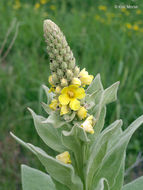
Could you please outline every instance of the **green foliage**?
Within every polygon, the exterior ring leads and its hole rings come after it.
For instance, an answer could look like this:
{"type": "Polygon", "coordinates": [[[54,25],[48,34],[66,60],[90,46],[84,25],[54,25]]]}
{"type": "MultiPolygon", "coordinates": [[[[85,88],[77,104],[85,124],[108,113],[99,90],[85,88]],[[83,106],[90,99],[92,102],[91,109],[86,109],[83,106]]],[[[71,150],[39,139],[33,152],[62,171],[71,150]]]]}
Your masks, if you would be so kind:
{"type": "Polygon", "coordinates": [[[36,169],[34,169],[25,165],[22,165],[21,169],[22,171],[22,178],[23,190],[46,190],[44,189],[51,190],[56,190],[55,184],[53,182],[49,175],[46,174],[36,169]]]}
{"type": "Polygon", "coordinates": [[[139,177],[139,178],[128,184],[123,187],[123,190],[139,190],[143,189],[143,177],[139,177]]]}

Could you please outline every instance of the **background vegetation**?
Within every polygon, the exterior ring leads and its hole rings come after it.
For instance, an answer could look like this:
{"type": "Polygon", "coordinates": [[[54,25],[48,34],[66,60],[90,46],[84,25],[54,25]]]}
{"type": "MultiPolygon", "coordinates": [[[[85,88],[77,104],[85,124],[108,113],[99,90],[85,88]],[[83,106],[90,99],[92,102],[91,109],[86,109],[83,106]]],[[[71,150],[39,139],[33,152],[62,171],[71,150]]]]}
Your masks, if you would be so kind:
{"type": "MultiPolygon", "coordinates": [[[[16,143],[9,135],[9,131],[13,131],[18,136],[27,142],[31,142],[36,145],[44,147],[43,143],[35,132],[34,126],[31,117],[26,108],[30,107],[40,114],[45,114],[41,108],[40,103],[45,97],[41,85],[44,84],[48,85],[49,65],[49,61],[43,35],[43,20],[49,18],[59,25],[64,32],[77,60],[77,64],[82,68],[86,67],[90,73],[94,75],[100,73],[105,87],[119,80],[121,82],[118,97],[118,101],[108,106],[108,113],[106,119],[106,126],[114,120],[120,118],[124,120],[124,129],[136,118],[142,114],[143,110],[143,40],[143,3],[136,1],[117,1],[97,0],[99,1],[88,0],[84,1],[80,0],[30,0],[1,0],[0,3],[0,93],[0,190],[17,190],[21,189],[20,178],[20,164],[24,163],[36,168],[43,168],[35,158],[16,143]],[[138,8],[127,9],[125,8],[115,8],[115,5],[123,4],[138,5],[138,8]]],[[[128,148],[127,161],[128,168],[135,160],[139,152],[143,151],[143,130],[141,126],[134,136],[128,148]]],[[[129,175],[125,180],[128,180],[142,174],[142,164],[140,164],[137,170],[129,175]]],[[[48,149],[49,154],[53,154],[52,150],[48,149]]]]}

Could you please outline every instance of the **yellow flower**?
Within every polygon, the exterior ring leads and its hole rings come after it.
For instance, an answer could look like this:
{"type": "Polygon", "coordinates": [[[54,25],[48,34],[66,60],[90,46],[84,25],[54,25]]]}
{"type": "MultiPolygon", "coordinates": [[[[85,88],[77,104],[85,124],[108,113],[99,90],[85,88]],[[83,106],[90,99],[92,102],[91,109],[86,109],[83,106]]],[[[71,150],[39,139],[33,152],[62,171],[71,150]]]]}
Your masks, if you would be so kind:
{"type": "Polygon", "coordinates": [[[129,30],[130,29],[132,28],[132,25],[129,23],[127,23],[126,26],[129,30]]]}
{"type": "Polygon", "coordinates": [[[52,5],[50,7],[51,10],[55,11],[56,10],[56,6],[52,5]]]}
{"type": "Polygon", "coordinates": [[[94,134],[93,125],[93,116],[92,115],[90,116],[85,120],[81,126],[85,131],[89,133],[94,134]]]}
{"type": "Polygon", "coordinates": [[[80,108],[77,113],[78,116],[81,121],[83,119],[86,118],[87,114],[87,111],[83,106],[81,107],[80,108]]]}
{"type": "Polygon", "coordinates": [[[34,7],[36,9],[38,9],[40,7],[40,3],[36,3],[34,7]]]}
{"type": "Polygon", "coordinates": [[[54,92],[55,92],[55,86],[53,84],[52,86],[49,90],[49,93],[54,92]]]}
{"type": "Polygon", "coordinates": [[[21,4],[19,0],[16,0],[15,5],[14,3],[13,8],[17,10],[18,9],[21,7],[21,4]]]}
{"type": "Polygon", "coordinates": [[[52,76],[51,74],[49,77],[49,81],[50,85],[53,85],[52,76]]]}
{"type": "Polygon", "coordinates": [[[139,14],[137,15],[141,14],[141,10],[138,10],[137,9],[136,14],[139,14]]]}
{"type": "Polygon", "coordinates": [[[66,79],[64,78],[62,78],[61,81],[61,86],[63,86],[64,87],[68,85],[68,83],[66,79]]]}
{"type": "Polygon", "coordinates": [[[40,0],[41,5],[42,4],[46,4],[47,2],[47,0],[40,0]]]}
{"type": "Polygon", "coordinates": [[[97,20],[100,20],[101,17],[99,15],[95,15],[95,17],[93,17],[97,20]]]}
{"type": "Polygon", "coordinates": [[[94,77],[92,76],[94,75],[89,75],[87,71],[84,69],[86,68],[82,69],[80,73],[79,72],[79,77],[82,83],[82,85],[90,85],[94,77]]]}
{"type": "Polygon", "coordinates": [[[105,11],[107,10],[107,7],[106,6],[101,5],[97,8],[100,10],[105,11]]]}
{"type": "Polygon", "coordinates": [[[81,84],[81,82],[79,78],[74,78],[76,77],[73,78],[71,83],[73,84],[71,85],[76,85],[80,86],[81,84]]]}
{"type": "Polygon", "coordinates": [[[83,99],[85,96],[85,90],[82,88],[80,88],[76,85],[71,85],[62,89],[61,94],[59,97],[59,101],[62,106],[64,105],[68,105],[69,103],[69,106],[72,110],[77,111],[80,107],[80,101],[76,99],[83,99]]]}
{"type": "Polygon", "coordinates": [[[56,99],[54,99],[50,102],[52,103],[48,106],[53,110],[57,110],[56,109],[58,105],[58,100],[56,99]]]}
{"type": "Polygon", "coordinates": [[[66,151],[56,156],[56,159],[66,164],[71,164],[71,162],[70,155],[68,151],[66,151]]]}
{"type": "Polygon", "coordinates": [[[60,94],[61,90],[61,87],[59,86],[57,86],[55,90],[55,93],[60,94]]]}
{"type": "Polygon", "coordinates": [[[61,108],[60,116],[61,115],[63,115],[68,113],[69,111],[69,107],[67,105],[63,105],[61,108]]]}
{"type": "Polygon", "coordinates": [[[139,26],[138,25],[134,25],[133,28],[133,30],[138,31],[139,30],[139,26]]]}

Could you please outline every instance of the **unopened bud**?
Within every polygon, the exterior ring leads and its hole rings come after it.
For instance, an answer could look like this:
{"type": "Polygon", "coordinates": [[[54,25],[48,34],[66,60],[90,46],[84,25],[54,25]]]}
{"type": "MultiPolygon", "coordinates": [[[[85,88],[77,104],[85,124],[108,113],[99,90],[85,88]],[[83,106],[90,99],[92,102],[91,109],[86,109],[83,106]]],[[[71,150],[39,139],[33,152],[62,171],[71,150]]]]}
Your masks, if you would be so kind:
{"type": "Polygon", "coordinates": [[[60,78],[64,77],[63,76],[63,71],[61,69],[57,69],[57,73],[60,78]]]}
{"type": "Polygon", "coordinates": [[[62,78],[61,81],[61,86],[63,87],[68,86],[68,83],[66,79],[62,78]]]}
{"type": "Polygon", "coordinates": [[[71,84],[80,86],[81,84],[81,82],[79,78],[75,78],[75,76],[72,80],[71,84]]]}
{"type": "Polygon", "coordinates": [[[52,80],[55,84],[56,83],[58,82],[58,78],[55,72],[53,75],[52,73],[52,80]]]}
{"type": "Polygon", "coordinates": [[[77,77],[78,76],[80,71],[79,67],[76,66],[74,70],[74,76],[77,77]]]}
{"type": "Polygon", "coordinates": [[[60,94],[61,90],[61,87],[59,86],[57,86],[55,90],[55,93],[60,94]]]}
{"type": "Polygon", "coordinates": [[[62,69],[66,69],[67,67],[67,66],[66,62],[62,62],[61,67],[62,69]]]}
{"type": "Polygon", "coordinates": [[[68,80],[71,80],[73,76],[73,72],[71,70],[67,70],[66,75],[68,80]]]}

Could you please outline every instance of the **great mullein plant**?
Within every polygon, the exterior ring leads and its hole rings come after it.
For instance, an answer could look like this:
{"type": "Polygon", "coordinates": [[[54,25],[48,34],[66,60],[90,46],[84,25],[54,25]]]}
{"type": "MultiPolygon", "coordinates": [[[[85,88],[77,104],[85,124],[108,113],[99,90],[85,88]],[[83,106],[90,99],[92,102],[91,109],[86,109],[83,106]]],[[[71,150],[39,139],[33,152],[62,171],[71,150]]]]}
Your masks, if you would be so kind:
{"type": "Polygon", "coordinates": [[[17,141],[36,155],[45,168],[45,173],[22,164],[22,184],[23,190],[139,190],[143,189],[143,179],[142,177],[123,187],[126,150],[129,141],[132,135],[135,131],[143,122],[143,116],[140,117],[131,124],[126,130],[122,131],[122,120],[117,120],[104,129],[104,125],[106,112],[106,105],[116,100],[119,82],[117,82],[105,89],[103,88],[99,73],[95,78],[91,75],[89,75],[85,68],[81,70],[75,63],[75,59],[71,50],[67,43],[65,37],[57,25],[50,20],[44,20],[44,34],[47,44],[47,48],[50,59],[50,65],[51,75],[49,76],[50,90],[47,86],[43,85],[47,98],[47,103],[42,103],[43,107],[47,114],[47,118],[37,115],[32,109],[28,108],[32,115],[35,127],[38,134],[47,146],[56,151],[56,156],[54,157],[49,155],[40,148],[29,143],[24,142],[13,134],[11,134],[17,141]]]}

